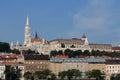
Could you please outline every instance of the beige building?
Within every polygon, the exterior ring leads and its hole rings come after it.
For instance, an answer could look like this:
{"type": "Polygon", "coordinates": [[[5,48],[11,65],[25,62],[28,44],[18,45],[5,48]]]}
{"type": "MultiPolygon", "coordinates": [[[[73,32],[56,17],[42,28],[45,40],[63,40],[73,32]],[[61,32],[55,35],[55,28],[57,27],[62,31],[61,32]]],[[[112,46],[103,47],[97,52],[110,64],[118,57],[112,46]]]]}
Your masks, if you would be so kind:
{"type": "Polygon", "coordinates": [[[92,51],[93,50],[97,50],[102,51],[111,52],[112,50],[112,45],[110,44],[89,44],[92,51]]]}
{"type": "Polygon", "coordinates": [[[101,71],[101,73],[105,73],[106,69],[105,62],[89,62],[89,70],[91,71],[95,69],[97,69],[101,71]]]}
{"type": "Polygon", "coordinates": [[[104,62],[105,64],[105,59],[101,58],[70,58],[64,59],[60,58],[62,59],[56,58],[51,58],[50,61],[50,69],[53,73],[57,74],[62,71],[66,71],[70,69],[77,69],[84,73],[85,72],[92,71],[90,70],[96,69],[100,69],[102,73],[103,72],[105,71],[105,66],[104,62]]]}
{"type": "Polygon", "coordinates": [[[25,59],[24,63],[25,71],[26,72],[30,71],[29,72],[41,71],[47,69],[49,69],[50,62],[49,57],[48,55],[24,55],[25,59]]]}
{"type": "Polygon", "coordinates": [[[113,74],[120,74],[120,60],[106,60],[106,80],[110,80],[110,76],[113,74]]]}
{"type": "Polygon", "coordinates": [[[115,46],[113,47],[112,48],[112,52],[120,52],[120,46],[115,46]]]}
{"type": "Polygon", "coordinates": [[[84,59],[69,59],[71,58],[65,59],[54,59],[56,58],[52,59],[54,58],[50,59],[50,63],[51,61],[50,65],[50,69],[53,73],[57,74],[62,71],[66,71],[70,69],[77,69],[81,71],[81,72],[85,72],[88,71],[88,67],[87,69],[88,64],[85,60],[84,62],[84,59]]]}
{"type": "Polygon", "coordinates": [[[63,51],[67,49],[76,50],[83,50],[81,51],[87,50],[91,51],[89,44],[89,43],[86,36],[84,35],[83,34],[82,39],[75,38],[69,39],[57,39],[50,41],[50,49],[53,50],[63,50],[63,51]]]}

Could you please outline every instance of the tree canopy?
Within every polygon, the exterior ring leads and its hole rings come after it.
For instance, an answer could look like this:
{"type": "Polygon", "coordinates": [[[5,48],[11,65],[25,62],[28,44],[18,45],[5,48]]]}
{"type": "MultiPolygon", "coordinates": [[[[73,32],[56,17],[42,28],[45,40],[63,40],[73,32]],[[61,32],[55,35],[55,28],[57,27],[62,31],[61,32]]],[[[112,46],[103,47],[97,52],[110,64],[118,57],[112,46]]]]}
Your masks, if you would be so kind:
{"type": "Polygon", "coordinates": [[[67,49],[63,51],[62,50],[58,51],[54,50],[50,52],[50,57],[54,57],[58,55],[65,55],[69,57],[70,58],[80,57],[85,56],[96,56],[94,57],[101,56],[99,57],[104,56],[113,57],[114,58],[115,57],[120,58],[120,52],[108,52],[96,50],[92,50],[91,52],[87,50],[86,50],[82,52],[82,50],[78,50],[74,51],[69,49],[67,49]]]}
{"type": "Polygon", "coordinates": [[[4,42],[0,42],[0,52],[10,52],[10,47],[9,43],[4,42]]]}
{"type": "Polygon", "coordinates": [[[6,80],[19,80],[21,78],[22,74],[21,75],[21,70],[16,67],[16,68],[10,66],[6,66],[5,72],[4,70],[6,80]]]}

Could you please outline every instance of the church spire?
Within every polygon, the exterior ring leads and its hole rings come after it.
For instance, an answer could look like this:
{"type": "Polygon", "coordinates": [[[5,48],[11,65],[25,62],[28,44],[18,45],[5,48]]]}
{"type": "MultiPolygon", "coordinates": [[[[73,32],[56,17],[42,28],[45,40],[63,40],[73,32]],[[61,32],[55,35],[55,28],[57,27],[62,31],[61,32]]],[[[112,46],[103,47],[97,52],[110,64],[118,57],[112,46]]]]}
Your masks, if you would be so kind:
{"type": "Polygon", "coordinates": [[[29,25],[29,17],[27,16],[26,26],[27,25],[29,25]]]}
{"type": "Polygon", "coordinates": [[[24,45],[25,45],[29,44],[30,38],[30,28],[29,19],[27,15],[27,18],[25,28],[25,36],[24,45]]]}
{"type": "Polygon", "coordinates": [[[38,38],[38,35],[36,31],[35,38],[38,38]]]}

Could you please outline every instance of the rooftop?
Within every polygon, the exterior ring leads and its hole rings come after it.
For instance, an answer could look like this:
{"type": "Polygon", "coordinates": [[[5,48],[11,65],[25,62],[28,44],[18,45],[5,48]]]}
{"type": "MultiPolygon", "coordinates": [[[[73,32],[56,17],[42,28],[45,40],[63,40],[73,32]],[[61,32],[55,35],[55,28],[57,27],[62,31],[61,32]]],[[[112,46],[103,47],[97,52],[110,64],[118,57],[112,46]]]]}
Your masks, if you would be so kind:
{"type": "Polygon", "coordinates": [[[25,60],[50,60],[49,57],[49,55],[45,55],[35,54],[33,55],[24,55],[25,60]]]}

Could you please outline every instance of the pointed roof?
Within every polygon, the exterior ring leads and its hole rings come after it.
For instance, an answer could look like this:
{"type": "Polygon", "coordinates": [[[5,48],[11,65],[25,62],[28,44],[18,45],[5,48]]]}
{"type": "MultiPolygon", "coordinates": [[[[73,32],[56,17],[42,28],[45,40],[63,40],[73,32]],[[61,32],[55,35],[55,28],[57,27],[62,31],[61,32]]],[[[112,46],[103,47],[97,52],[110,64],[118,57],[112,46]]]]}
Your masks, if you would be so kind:
{"type": "Polygon", "coordinates": [[[27,15],[26,25],[29,25],[29,17],[27,15]]]}
{"type": "Polygon", "coordinates": [[[35,38],[38,38],[37,32],[36,31],[35,38]]]}
{"type": "Polygon", "coordinates": [[[87,35],[83,34],[82,38],[86,38],[86,36],[87,35]]]}

